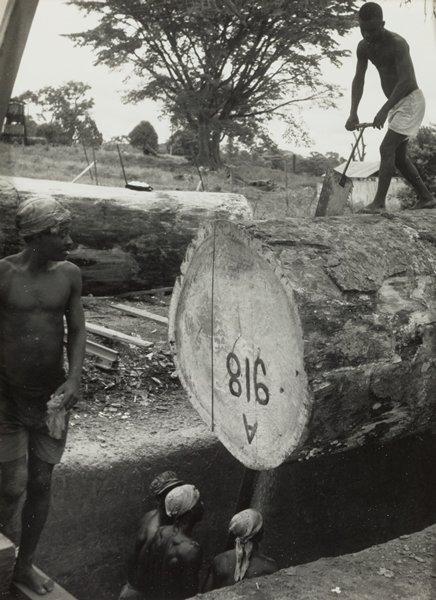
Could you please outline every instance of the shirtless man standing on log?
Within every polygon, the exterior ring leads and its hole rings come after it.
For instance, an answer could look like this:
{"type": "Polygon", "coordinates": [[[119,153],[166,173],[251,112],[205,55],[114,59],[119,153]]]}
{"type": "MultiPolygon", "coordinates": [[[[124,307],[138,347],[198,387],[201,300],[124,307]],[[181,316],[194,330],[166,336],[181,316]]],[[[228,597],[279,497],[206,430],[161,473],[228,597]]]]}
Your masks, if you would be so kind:
{"type": "Polygon", "coordinates": [[[422,180],[416,168],[407,155],[408,138],[416,135],[423,120],[425,109],[425,100],[422,92],[418,87],[408,45],[402,37],[385,29],[382,9],[377,3],[367,2],[359,9],[359,24],[363,38],[359,43],[357,49],[357,66],[352,85],[352,101],[350,115],[345,126],[348,131],[356,129],[359,123],[357,112],[363,92],[365,75],[369,59],[377,69],[380,76],[382,88],[387,100],[375,117],[373,125],[380,130],[388,119],[388,130],[380,147],[381,158],[377,191],[373,202],[361,212],[384,212],[387,192],[396,167],[417,193],[418,199],[413,209],[436,208],[436,202],[422,180]]]}
{"type": "Polygon", "coordinates": [[[66,413],[80,398],[80,381],[85,349],[85,328],[81,296],[81,274],[76,266],[66,261],[72,242],[69,233],[70,213],[51,197],[38,197],[22,202],[17,211],[17,227],[25,243],[24,251],[0,260],[0,469],[1,477],[0,500],[0,530],[11,522],[22,494],[26,491],[26,498],[22,512],[21,540],[13,580],[23,583],[41,596],[53,590],[53,582],[39,575],[33,565],[36,548],[48,514],[53,466],[59,463],[65,446],[67,422],[66,413]],[[58,399],[57,414],[61,421],[61,431],[54,433],[47,425],[47,404],[51,396],[58,399]],[[66,379],[63,368],[64,315],[68,326],[67,351],[70,370],[66,379]]]}
{"type": "Polygon", "coordinates": [[[165,505],[165,500],[168,493],[175,488],[184,484],[173,471],[165,471],[157,476],[150,484],[150,491],[156,499],[157,507],[145,513],[140,522],[134,549],[128,561],[128,573],[127,582],[120,593],[119,600],[142,600],[143,595],[139,590],[139,578],[142,571],[141,564],[139,560],[144,554],[148,546],[159,528],[159,527],[172,524],[173,519],[166,514],[165,505]]]}
{"type": "Polygon", "coordinates": [[[202,518],[204,511],[199,492],[193,485],[185,484],[174,489],[167,494],[165,501],[166,514],[173,520],[173,524],[160,527],[149,544],[142,551],[138,562],[140,573],[138,584],[145,600],[182,600],[195,596],[199,590],[199,574],[202,562],[202,550],[198,543],[191,538],[193,528],[202,518]]]}
{"type": "Polygon", "coordinates": [[[262,515],[254,509],[246,509],[234,515],[229,525],[229,533],[235,538],[235,548],[222,553],[215,557],[206,583],[204,592],[232,585],[244,579],[272,574],[278,570],[277,564],[274,560],[263,555],[259,551],[259,543],[262,537],[263,525],[262,515]]]}

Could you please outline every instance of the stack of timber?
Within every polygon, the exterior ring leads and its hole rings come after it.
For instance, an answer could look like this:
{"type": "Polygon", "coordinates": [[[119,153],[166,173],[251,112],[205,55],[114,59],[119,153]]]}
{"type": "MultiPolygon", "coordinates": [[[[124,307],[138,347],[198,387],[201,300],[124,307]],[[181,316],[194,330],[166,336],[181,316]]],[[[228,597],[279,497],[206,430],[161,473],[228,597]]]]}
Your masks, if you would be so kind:
{"type": "Polygon", "coordinates": [[[436,247],[432,232],[436,231],[436,210],[420,210],[390,215],[360,215],[237,224],[226,222],[211,223],[202,228],[189,249],[173,293],[169,318],[169,333],[177,370],[192,403],[223,443],[247,467],[258,470],[273,469],[288,459],[302,459],[388,440],[429,428],[435,413],[436,387],[435,351],[436,305],[436,247]]]}
{"type": "Polygon", "coordinates": [[[234,220],[251,219],[252,212],[247,200],[241,195],[226,193],[215,193],[184,191],[158,191],[143,193],[122,188],[98,186],[36,179],[1,177],[0,182],[0,257],[18,251],[20,244],[14,225],[15,213],[19,201],[43,194],[52,195],[68,208],[73,215],[72,236],[78,247],[70,254],[70,260],[82,268],[84,292],[102,295],[163,286],[171,286],[179,270],[186,249],[203,221],[220,218],[234,220]]]}

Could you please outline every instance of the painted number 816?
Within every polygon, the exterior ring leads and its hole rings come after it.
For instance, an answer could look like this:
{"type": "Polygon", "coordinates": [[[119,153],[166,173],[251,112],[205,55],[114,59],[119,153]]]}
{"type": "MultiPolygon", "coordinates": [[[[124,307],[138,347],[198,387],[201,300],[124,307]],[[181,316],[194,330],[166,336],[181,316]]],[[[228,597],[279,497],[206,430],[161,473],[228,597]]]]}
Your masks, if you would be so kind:
{"type": "MultiPolygon", "coordinates": [[[[269,392],[268,388],[265,384],[258,381],[259,369],[261,370],[263,375],[266,376],[266,370],[264,362],[260,358],[256,358],[251,373],[251,367],[249,358],[245,358],[245,390],[247,402],[250,402],[251,396],[252,385],[253,383],[254,397],[255,401],[262,405],[267,405],[269,401],[269,392]]],[[[242,370],[241,363],[238,357],[234,352],[230,352],[227,356],[226,364],[229,377],[229,388],[230,392],[233,396],[240,397],[243,391],[243,386],[241,381],[242,377],[242,370]]]]}

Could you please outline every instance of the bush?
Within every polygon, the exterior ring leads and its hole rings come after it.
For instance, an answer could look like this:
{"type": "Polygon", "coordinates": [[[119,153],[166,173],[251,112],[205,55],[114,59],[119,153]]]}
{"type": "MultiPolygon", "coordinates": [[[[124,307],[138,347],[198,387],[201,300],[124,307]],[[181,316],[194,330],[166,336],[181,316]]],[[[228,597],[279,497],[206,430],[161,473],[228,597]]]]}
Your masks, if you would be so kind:
{"type": "Polygon", "coordinates": [[[198,155],[198,141],[196,133],[194,131],[186,129],[179,129],[171,135],[167,143],[171,154],[178,156],[184,156],[188,158],[198,155]]]}
{"type": "Polygon", "coordinates": [[[142,121],[129,133],[128,137],[131,145],[138,148],[142,149],[144,154],[152,154],[158,151],[158,136],[153,126],[147,121],[142,121]]]}
{"type": "Polygon", "coordinates": [[[436,124],[420,128],[417,135],[409,144],[409,154],[412,161],[416,166],[425,184],[432,190],[436,189],[436,124]]]}
{"type": "Polygon", "coordinates": [[[35,130],[34,135],[40,137],[45,137],[48,143],[55,145],[70,145],[71,143],[68,134],[67,135],[59,123],[44,123],[36,126],[35,130]]]}

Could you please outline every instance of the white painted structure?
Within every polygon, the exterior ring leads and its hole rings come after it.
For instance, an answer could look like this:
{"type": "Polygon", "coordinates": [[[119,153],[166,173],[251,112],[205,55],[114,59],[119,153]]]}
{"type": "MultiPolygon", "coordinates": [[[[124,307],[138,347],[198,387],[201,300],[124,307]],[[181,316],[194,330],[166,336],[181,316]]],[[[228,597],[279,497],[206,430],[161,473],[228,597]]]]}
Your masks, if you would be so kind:
{"type": "MultiPolygon", "coordinates": [[[[346,175],[352,180],[353,186],[347,202],[348,207],[354,212],[370,204],[373,200],[377,189],[378,175],[380,161],[352,161],[348,167],[346,175]]],[[[398,197],[398,192],[408,187],[400,177],[394,177],[391,182],[386,199],[386,207],[389,212],[395,212],[401,209],[401,203],[398,197]]],[[[342,174],[346,164],[345,162],[333,169],[338,173],[342,174]]]]}

